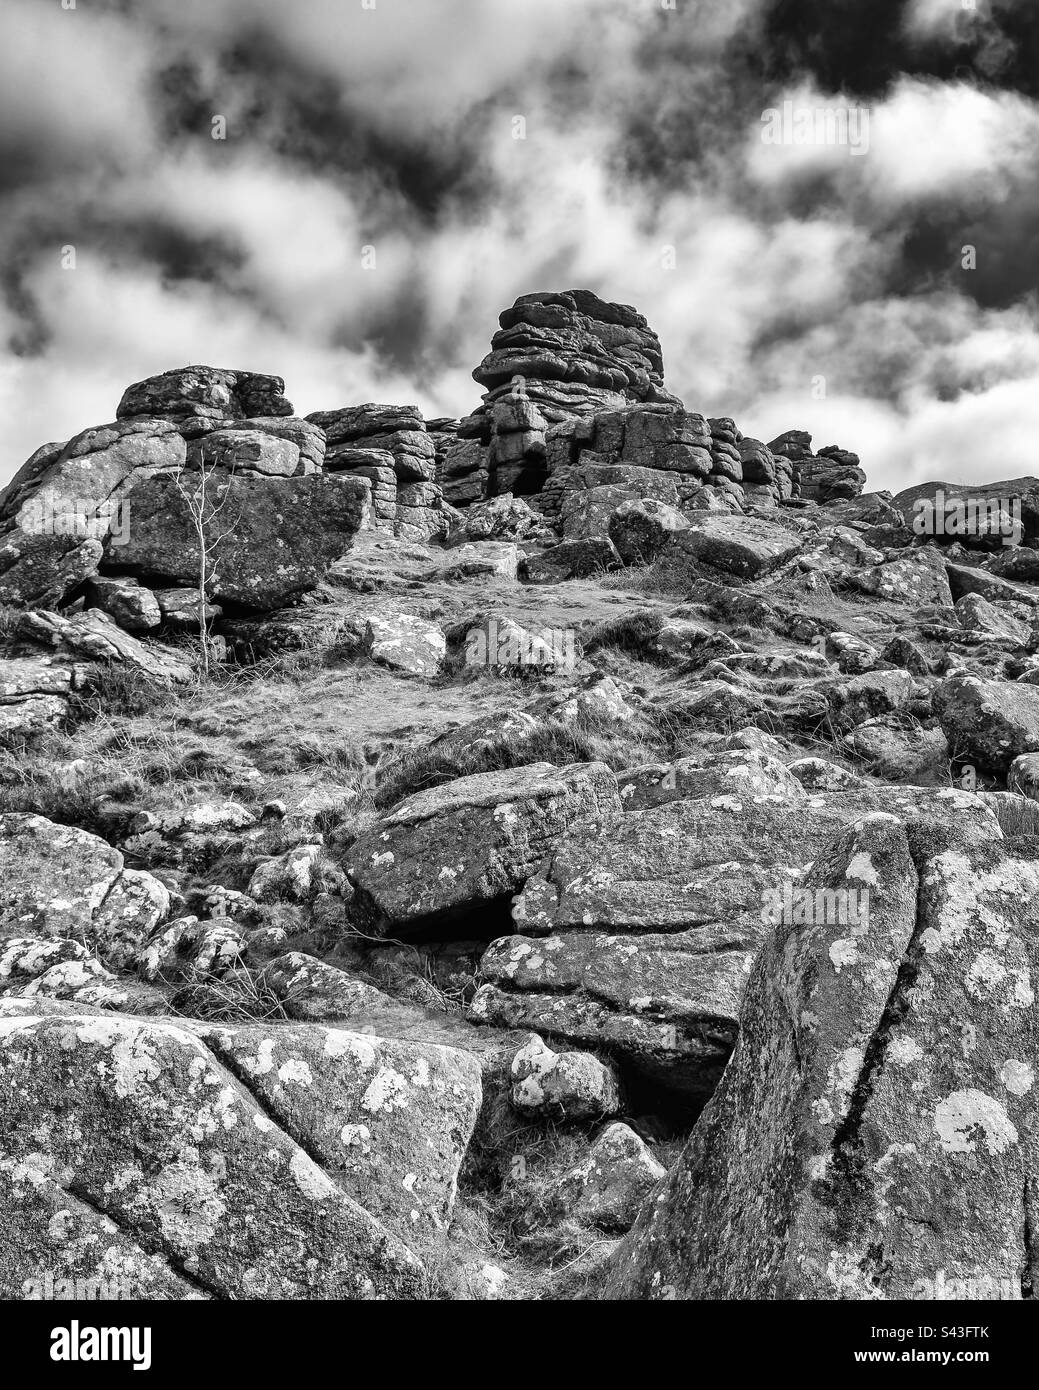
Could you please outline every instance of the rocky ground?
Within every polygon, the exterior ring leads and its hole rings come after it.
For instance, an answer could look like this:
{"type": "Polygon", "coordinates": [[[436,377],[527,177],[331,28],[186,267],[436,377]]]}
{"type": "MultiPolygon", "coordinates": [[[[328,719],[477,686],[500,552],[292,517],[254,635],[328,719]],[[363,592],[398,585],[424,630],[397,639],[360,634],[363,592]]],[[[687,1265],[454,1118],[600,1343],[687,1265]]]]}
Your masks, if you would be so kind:
{"type": "Polygon", "coordinates": [[[1024,518],[1016,538],[920,533],[912,505],[942,488],[870,494],[857,457],[794,430],[767,445],[667,394],[656,337],[636,311],[575,291],[518,300],[475,374],[488,393],[467,421],[425,421],[413,407],[353,406],[298,420],[277,378],[194,367],[130,387],[112,423],[39,450],[0,497],[0,855],[0,1296],[17,1298],[44,1276],[110,1283],[140,1298],[716,1299],[941,1297],[950,1286],[984,1297],[1034,1298],[1039,1230],[1034,977],[1039,931],[1039,481],[992,488],[1024,518]],[[204,479],[232,523],[214,548],[201,625],[190,501],[204,479]]]}

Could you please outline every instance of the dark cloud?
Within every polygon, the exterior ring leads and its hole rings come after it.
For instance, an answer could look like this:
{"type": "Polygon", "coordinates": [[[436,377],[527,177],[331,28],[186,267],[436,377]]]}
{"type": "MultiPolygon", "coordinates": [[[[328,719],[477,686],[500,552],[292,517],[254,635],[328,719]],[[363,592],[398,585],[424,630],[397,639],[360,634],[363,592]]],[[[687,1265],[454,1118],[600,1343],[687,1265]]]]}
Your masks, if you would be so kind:
{"type": "Polygon", "coordinates": [[[979,0],[976,14],[950,0],[681,0],[673,11],[652,0],[379,0],[373,12],[339,0],[95,0],[68,13],[41,0],[7,0],[9,39],[0,49],[0,251],[3,255],[0,398],[17,421],[0,480],[41,440],[109,418],[125,382],[191,359],[280,371],[301,410],[371,399],[415,399],[432,414],[467,413],[479,398],[469,373],[485,351],[500,309],[524,291],[578,284],[638,305],[662,335],[669,386],[709,413],[737,413],[755,435],[802,425],[859,450],[879,480],[922,465],[967,427],[992,441],[975,468],[1028,472],[1028,459],[1009,459],[1038,424],[1025,389],[1039,383],[1035,269],[1039,218],[1039,7],[1031,0],[979,0]],[[765,147],[761,113],[785,101],[864,104],[870,115],[870,152],[765,147]],[[831,384],[827,402],[816,401],[807,383],[823,374],[831,384]],[[63,244],[77,246],[77,271],[59,269],[63,244]],[[964,244],[977,246],[977,270],[960,267],[964,244]],[[211,139],[214,115],[227,120],[227,140],[211,139]],[[362,268],[362,247],[376,247],[377,270],[362,268]],[[513,139],[514,117],[526,121],[525,140],[513,139]]]}

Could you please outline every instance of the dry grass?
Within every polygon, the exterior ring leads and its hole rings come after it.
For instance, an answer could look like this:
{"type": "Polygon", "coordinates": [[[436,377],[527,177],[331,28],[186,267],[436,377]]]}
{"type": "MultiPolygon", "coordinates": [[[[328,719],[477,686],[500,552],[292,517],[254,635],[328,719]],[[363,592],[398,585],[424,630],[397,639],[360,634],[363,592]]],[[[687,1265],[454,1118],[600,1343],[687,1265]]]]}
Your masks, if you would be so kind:
{"type": "Polygon", "coordinates": [[[190,972],[178,982],[170,998],[170,1012],[177,1016],[215,1022],[289,1021],[284,999],[275,993],[261,975],[245,969],[238,969],[222,979],[202,972],[190,972]]]}

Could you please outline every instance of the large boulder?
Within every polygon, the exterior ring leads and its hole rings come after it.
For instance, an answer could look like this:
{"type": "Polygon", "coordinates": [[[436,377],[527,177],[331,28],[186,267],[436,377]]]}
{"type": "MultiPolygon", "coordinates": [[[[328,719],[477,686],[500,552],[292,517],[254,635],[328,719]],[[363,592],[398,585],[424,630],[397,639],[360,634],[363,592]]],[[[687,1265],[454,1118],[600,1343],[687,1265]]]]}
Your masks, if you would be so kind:
{"type": "Polygon", "coordinates": [[[728,929],[708,928],[671,935],[652,932],[625,934],[577,930],[558,933],[537,941],[518,935],[497,939],[486,951],[479,966],[482,982],[469,1009],[475,1022],[509,1028],[529,1029],[569,1045],[603,1048],[647,1078],[672,1090],[703,1099],[712,1093],[735,1041],[740,1004],[759,926],[750,918],[728,929]]]}
{"type": "MultiPolygon", "coordinates": [[[[733,1046],[748,971],[774,912],[797,899],[803,871],[845,827],[869,812],[885,812],[909,821],[962,824],[982,841],[1000,834],[996,816],[978,797],[956,790],[860,786],[828,793],[757,793],[751,778],[717,794],[712,776],[702,784],[703,795],[627,812],[619,821],[600,827],[580,824],[562,838],[540,872],[529,877],[513,906],[516,932],[491,943],[481,962],[482,983],[470,1008],[477,1021],[526,1030],[581,1046],[601,1046],[656,1083],[697,1097],[711,1094],[733,1046]]],[[[699,795],[691,778],[685,795],[699,795]]]]}
{"type": "Polygon", "coordinates": [[[903,513],[914,534],[932,536],[938,544],[959,543],[968,548],[999,550],[1003,545],[1022,541],[1032,546],[1039,537],[1039,479],[1032,476],[980,485],[937,481],[913,485],[894,496],[893,505],[903,513]]]}
{"type": "Polygon", "coordinates": [[[866,592],[893,602],[920,607],[928,606],[951,607],[953,600],[945,565],[937,551],[931,548],[923,548],[882,564],[849,574],[849,582],[866,592]]]}
{"type": "Polygon", "coordinates": [[[961,835],[955,823],[923,837],[886,815],[856,823],[816,864],[807,883],[825,891],[851,886],[868,895],[868,912],[853,932],[817,916],[778,924],[755,966],[741,1017],[739,1041],[719,1089],[701,1117],[681,1158],[613,1258],[602,1295],[611,1299],[801,1299],[832,1300],[941,1299],[954,1287],[970,1298],[1027,1296],[1035,1260],[1031,1215],[1036,1164],[1035,1030],[1039,865],[1006,854],[997,835],[984,840],[961,835]]]}
{"type": "MultiPolygon", "coordinates": [[[[225,1051],[232,1068],[222,1064],[190,1026],[126,1017],[17,1015],[0,1018],[0,1289],[7,1298],[19,1297],[24,1282],[50,1263],[65,1277],[118,1271],[127,1295],[275,1299],[421,1298],[424,1284],[421,1264],[397,1234],[361,1206],[312,1154],[316,1115],[302,1079],[309,1068],[318,1109],[353,1111],[350,1090],[357,1092],[357,1127],[340,1138],[336,1168],[350,1168],[352,1138],[359,1140],[365,1116],[383,1141],[381,1159],[402,1169],[401,1180],[437,1165],[421,1139],[391,1158],[393,1125],[384,1123],[396,1083],[391,1075],[377,1082],[383,1057],[349,1035],[315,1037],[309,1046],[265,1047],[259,1030],[239,1049],[214,1037],[214,1048],[225,1051]],[[363,1107],[365,1077],[373,1104],[363,1107]]],[[[410,1104],[421,1092],[402,1076],[397,1096],[410,1104]]],[[[470,1078],[468,1104],[471,1112],[475,1083],[470,1078]]]]}
{"type": "Polygon", "coordinates": [[[1039,751],[1039,688],[1022,683],[983,679],[972,675],[955,675],[935,690],[934,703],[944,732],[955,757],[962,762],[970,762],[986,770],[1006,772],[1015,759],[1024,754],[1039,751]]]}
{"type": "Polygon", "coordinates": [[[676,533],[687,529],[690,523],[680,511],[666,504],[647,499],[620,503],[608,521],[609,537],[625,564],[648,564],[671,543],[676,533]]]}
{"type": "Polygon", "coordinates": [[[700,563],[744,579],[756,579],[771,572],[800,552],[802,542],[798,537],[782,527],[758,517],[720,516],[700,512],[689,516],[690,528],[676,533],[673,544],[677,553],[690,555],[700,563]]]}
{"type": "MultiPolygon", "coordinates": [[[[209,592],[217,602],[227,601],[258,609],[276,608],[297,593],[314,587],[332,564],[350,548],[354,537],[367,521],[369,490],[366,480],[337,476],[265,477],[214,472],[206,483],[222,509],[212,524],[216,535],[210,566],[212,575],[209,592]]],[[[140,577],[171,583],[190,583],[198,578],[198,542],[188,505],[175,477],[159,476],[140,481],[126,496],[133,520],[124,543],[117,550],[106,541],[106,561],[140,577]]],[[[182,485],[193,490],[199,476],[186,473],[182,485]]]]}
{"type": "Polygon", "coordinates": [[[354,843],[347,856],[347,869],[358,891],[358,901],[381,932],[400,931],[469,911],[515,893],[536,870],[557,839],[578,822],[603,820],[619,811],[616,779],[604,764],[580,764],[559,768],[544,762],[504,771],[472,775],[411,796],[390,811],[354,843]]]}
{"type": "Polygon", "coordinates": [[[122,854],[100,838],[78,828],[56,824],[43,817],[25,813],[0,814],[0,855],[6,867],[0,890],[0,940],[26,936],[44,939],[72,939],[86,944],[112,965],[123,966],[169,911],[170,900],[166,887],[149,873],[125,868],[122,854]]]}
{"type": "Polygon", "coordinates": [[[285,384],[282,378],[258,373],[196,365],[174,369],[131,385],[124,392],[117,409],[117,419],[122,420],[137,417],[164,417],[184,426],[187,434],[212,428],[217,424],[249,417],[292,416],[292,405],[284,397],[285,384]]]}
{"type": "Polygon", "coordinates": [[[176,469],[185,463],[186,442],[170,421],[132,419],[85,430],[65,445],[46,445],[31,457],[0,494],[0,602],[18,605],[54,605],[97,572],[105,543],[118,553],[131,534],[129,495],[135,483],[161,469],[176,469]]]}
{"type": "Polygon", "coordinates": [[[677,508],[680,501],[675,473],[627,464],[605,464],[593,454],[584,452],[578,465],[561,465],[552,472],[546,481],[539,502],[546,517],[554,519],[558,517],[568,497],[572,494],[599,487],[613,487],[623,490],[615,494],[619,501],[652,499],[677,508]]]}

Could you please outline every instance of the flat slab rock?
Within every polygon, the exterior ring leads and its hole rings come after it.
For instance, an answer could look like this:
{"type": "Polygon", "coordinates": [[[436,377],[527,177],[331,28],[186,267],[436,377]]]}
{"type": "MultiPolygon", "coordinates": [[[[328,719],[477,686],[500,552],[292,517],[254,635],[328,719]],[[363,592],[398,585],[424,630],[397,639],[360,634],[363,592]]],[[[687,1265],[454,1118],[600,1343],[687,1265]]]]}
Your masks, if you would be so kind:
{"type": "Polygon", "coordinates": [[[429,1240],[446,1227],[454,1207],[458,1175],[482,1103],[481,1064],[466,1052],[445,1046],[387,1039],[334,1027],[286,1024],[224,1027],[190,1024],[216,1058],[251,1091],[267,1114],[329,1173],[339,1187],[408,1242],[429,1240]]]}
{"type": "Polygon", "coordinates": [[[678,551],[688,553],[700,562],[742,578],[755,579],[772,571],[801,551],[803,540],[780,526],[757,517],[689,513],[689,529],[675,532],[673,544],[678,551]]]}
{"type": "Polygon", "coordinates": [[[754,921],[747,921],[725,931],[707,929],[669,935],[650,933],[630,937],[579,931],[535,941],[523,936],[502,937],[490,945],[481,962],[482,984],[475,996],[468,1015],[476,1022],[530,1029],[577,1045],[608,1049],[663,1086],[705,1098],[714,1090],[735,1042],[740,1004],[753,956],[754,921]]]}
{"type": "Polygon", "coordinates": [[[740,1039],[717,1092],[700,1119],[682,1156],[611,1261],[601,1296],[610,1299],[1021,1299],[1033,1283],[1037,1262],[1035,1210],[1037,1174],[1035,973],[1039,962],[1039,866],[962,833],[956,824],[923,835],[880,814],[856,825],[817,864],[810,883],[822,887],[851,886],[870,893],[868,917],[856,932],[822,922],[778,925],[755,966],[741,1017],[740,1039]]]}
{"type": "Polygon", "coordinates": [[[122,629],[110,615],[97,607],[68,616],[47,610],[29,611],[19,619],[19,634],[48,647],[73,660],[86,661],[113,662],[129,667],[156,681],[177,684],[187,684],[193,679],[193,666],[175,649],[157,642],[143,641],[122,629]]]}

